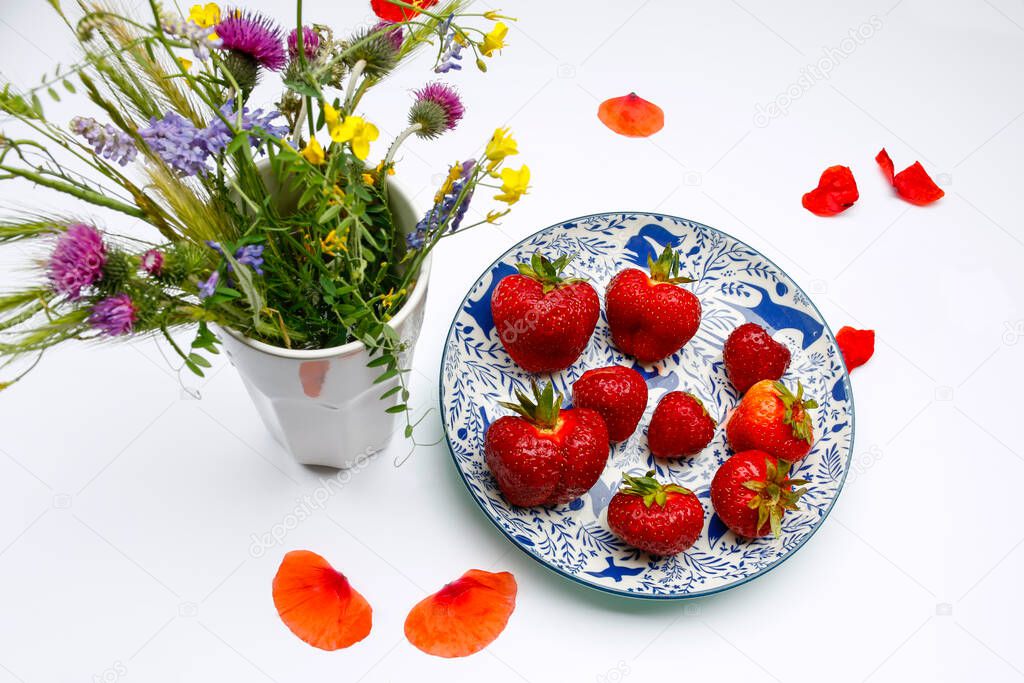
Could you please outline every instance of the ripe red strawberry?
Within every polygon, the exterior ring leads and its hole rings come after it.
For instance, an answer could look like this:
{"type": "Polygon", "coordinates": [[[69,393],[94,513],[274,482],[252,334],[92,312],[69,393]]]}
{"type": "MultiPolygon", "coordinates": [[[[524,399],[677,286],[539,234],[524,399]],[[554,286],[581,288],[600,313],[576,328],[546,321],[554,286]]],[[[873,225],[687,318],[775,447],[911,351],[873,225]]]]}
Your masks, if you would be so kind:
{"type": "Polygon", "coordinates": [[[679,458],[697,454],[705,448],[714,436],[716,423],[699,399],[688,393],[677,391],[666,394],[656,406],[648,428],[648,447],[654,456],[666,458],[679,458]]]}
{"type": "Polygon", "coordinates": [[[766,536],[770,533],[776,537],[780,536],[782,519],[786,510],[798,510],[797,501],[806,491],[806,487],[793,491],[793,487],[808,484],[804,479],[788,479],[790,464],[760,450],[750,450],[734,454],[720,466],[713,478],[710,491],[712,504],[716,513],[725,525],[739,536],[750,537],[766,536]]]}
{"type": "Polygon", "coordinates": [[[499,488],[511,504],[524,507],[562,504],[579,497],[594,485],[602,473],[610,452],[608,432],[603,419],[596,411],[584,408],[561,409],[562,394],[555,394],[552,384],[548,384],[542,391],[534,384],[532,401],[524,392],[516,391],[519,404],[505,403],[500,404],[516,412],[517,416],[503,416],[490,425],[485,436],[485,461],[496,479],[499,488]]]}
{"type": "Polygon", "coordinates": [[[789,349],[784,345],[774,340],[761,326],[754,323],[746,323],[737,327],[728,337],[723,348],[723,358],[727,375],[741,395],[757,382],[766,379],[779,380],[789,366],[791,355],[789,349]]]}
{"type": "Polygon", "coordinates": [[[529,372],[552,372],[564,369],[576,361],[586,346],[594,330],[600,314],[600,303],[597,293],[589,283],[577,278],[562,278],[560,273],[573,257],[564,255],[552,262],[539,253],[534,253],[530,264],[518,264],[519,273],[503,278],[494,289],[491,300],[491,311],[499,337],[505,349],[518,365],[529,372]]]}
{"type": "Polygon", "coordinates": [[[646,408],[648,396],[648,388],[642,375],[635,370],[622,366],[610,366],[586,371],[572,386],[573,405],[577,408],[590,408],[601,414],[607,426],[610,440],[616,442],[625,440],[634,432],[646,408]]]}
{"type": "Polygon", "coordinates": [[[737,452],[755,449],[765,451],[783,460],[792,462],[804,457],[810,450],[814,440],[812,421],[807,411],[818,407],[815,400],[803,400],[803,387],[799,382],[796,396],[779,381],[762,380],[748,390],[732,414],[726,427],[727,439],[733,450],[737,452]]]}
{"type": "Polygon", "coordinates": [[[694,280],[679,276],[679,255],[667,246],[656,262],[649,258],[650,276],[638,269],[627,269],[614,276],[607,287],[605,300],[607,317],[613,341],[619,349],[645,363],[655,362],[679,351],[696,333],[701,319],[701,306],[697,297],[691,292],[677,285],[694,280]]]}
{"type": "Polygon", "coordinates": [[[651,554],[665,556],[678,554],[691,547],[700,535],[703,528],[705,513],[703,506],[694,494],[686,488],[673,484],[663,485],[655,479],[652,469],[643,477],[633,477],[624,473],[622,487],[611,499],[607,512],[609,528],[626,543],[651,554]]]}

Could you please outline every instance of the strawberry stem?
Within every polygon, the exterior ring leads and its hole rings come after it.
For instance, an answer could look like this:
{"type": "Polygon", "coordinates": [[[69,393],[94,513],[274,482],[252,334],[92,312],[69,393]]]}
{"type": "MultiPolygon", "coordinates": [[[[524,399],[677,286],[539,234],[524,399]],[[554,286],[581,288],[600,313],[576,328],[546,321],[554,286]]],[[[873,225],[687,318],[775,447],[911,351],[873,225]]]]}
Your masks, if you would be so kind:
{"type": "Polygon", "coordinates": [[[560,392],[556,394],[552,383],[548,382],[542,391],[535,381],[531,380],[532,398],[522,391],[517,389],[515,393],[518,403],[506,402],[499,402],[500,405],[516,413],[542,429],[551,429],[556,426],[560,415],[563,396],[560,392]]]}
{"type": "Polygon", "coordinates": [[[533,254],[529,263],[521,263],[516,265],[520,274],[533,279],[541,283],[545,293],[550,291],[559,286],[587,281],[583,278],[566,278],[561,276],[561,271],[574,259],[575,255],[563,254],[552,262],[538,251],[533,254]]]}
{"type": "Polygon", "coordinates": [[[766,456],[766,476],[764,481],[750,480],[743,483],[744,487],[756,493],[747,504],[748,508],[758,511],[757,529],[760,530],[768,522],[774,537],[778,538],[781,534],[781,521],[785,510],[799,510],[798,501],[808,490],[805,486],[808,482],[803,479],[790,479],[788,475],[792,464],[783,460],[778,461],[778,465],[766,456]],[[796,490],[790,490],[792,486],[801,486],[796,490]]]}
{"type": "Polygon", "coordinates": [[[660,256],[655,260],[648,256],[648,265],[651,275],[651,279],[656,282],[677,283],[690,283],[696,280],[678,275],[680,258],[678,253],[670,245],[666,245],[660,256]]]}
{"type": "Polygon", "coordinates": [[[776,381],[774,385],[785,408],[784,423],[790,425],[794,437],[808,442],[808,444],[813,444],[812,420],[808,411],[819,407],[814,399],[803,400],[804,389],[798,380],[798,388],[795,396],[782,382],[776,381]]]}
{"type": "Polygon", "coordinates": [[[667,500],[667,493],[672,492],[684,494],[691,494],[690,490],[675,484],[663,484],[654,478],[655,470],[650,470],[642,477],[635,477],[623,472],[622,487],[619,492],[628,495],[642,496],[645,506],[649,508],[654,503],[664,506],[667,500]]]}

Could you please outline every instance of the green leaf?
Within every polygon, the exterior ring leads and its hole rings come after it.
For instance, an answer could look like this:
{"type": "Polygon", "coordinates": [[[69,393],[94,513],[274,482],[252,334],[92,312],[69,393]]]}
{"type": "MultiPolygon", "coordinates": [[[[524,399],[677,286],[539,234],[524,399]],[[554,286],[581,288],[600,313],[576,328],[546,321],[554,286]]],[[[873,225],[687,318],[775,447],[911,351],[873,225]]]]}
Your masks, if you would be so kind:
{"type": "Polygon", "coordinates": [[[318,223],[322,225],[327,223],[338,216],[342,208],[342,204],[335,204],[328,207],[318,218],[318,223]]]}
{"type": "Polygon", "coordinates": [[[386,409],[386,412],[392,414],[396,414],[404,412],[408,409],[406,404],[399,404],[394,406],[393,406],[386,409]]]}
{"type": "Polygon", "coordinates": [[[207,368],[211,367],[211,363],[206,359],[202,356],[196,353],[189,353],[188,360],[192,363],[200,367],[207,368]]]}

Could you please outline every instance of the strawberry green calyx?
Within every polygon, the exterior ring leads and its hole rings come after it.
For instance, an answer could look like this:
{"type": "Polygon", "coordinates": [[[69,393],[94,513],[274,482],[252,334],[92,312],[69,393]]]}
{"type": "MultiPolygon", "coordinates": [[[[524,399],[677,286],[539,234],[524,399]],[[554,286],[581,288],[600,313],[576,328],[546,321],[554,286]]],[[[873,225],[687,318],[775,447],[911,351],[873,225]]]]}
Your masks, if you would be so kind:
{"type": "Polygon", "coordinates": [[[679,254],[670,245],[666,245],[660,256],[655,260],[648,256],[648,264],[651,275],[651,279],[656,282],[661,282],[678,284],[683,283],[690,283],[696,280],[683,276],[679,276],[679,254]]]}
{"type": "Polygon", "coordinates": [[[780,460],[777,466],[770,458],[766,458],[766,476],[764,481],[752,480],[743,483],[743,487],[755,492],[755,496],[751,498],[747,505],[751,509],[758,510],[757,530],[760,530],[767,521],[775,538],[781,536],[781,521],[785,510],[799,510],[798,503],[800,497],[806,493],[806,480],[788,478],[790,463],[780,460]],[[794,486],[802,487],[796,490],[788,490],[794,486]]]}
{"type": "Polygon", "coordinates": [[[628,495],[634,495],[642,497],[645,506],[649,508],[654,503],[664,506],[667,500],[667,493],[672,492],[684,494],[691,494],[690,490],[675,484],[663,484],[654,478],[655,470],[650,470],[642,477],[636,477],[623,473],[622,487],[619,492],[628,495]]]}
{"type": "Polygon", "coordinates": [[[784,423],[791,426],[793,436],[799,439],[806,440],[809,444],[813,444],[812,422],[808,411],[819,407],[814,399],[803,400],[803,386],[798,380],[798,389],[795,395],[781,382],[775,381],[774,386],[785,407],[784,423]]]}
{"type": "Polygon", "coordinates": [[[532,393],[532,398],[522,391],[517,389],[515,393],[518,403],[506,402],[499,402],[500,405],[516,413],[542,429],[552,429],[557,425],[563,399],[561,392],[556,394],[552,383],[548,383],[543,390],[539,388],[535,381],[531,381],[532,393]]]}
{"type": "Polygon", "coordinates": [[[585,282],[585,278],[568,278],[562,277],[561,272],[573,259],[576,255],[563,254],[552,262],[538,251],[533,254],[530,263],[521,263],[516,265],[520,274],[538,281],[543,285],[543,292],[548,292],[561,285],[585,282]]]}

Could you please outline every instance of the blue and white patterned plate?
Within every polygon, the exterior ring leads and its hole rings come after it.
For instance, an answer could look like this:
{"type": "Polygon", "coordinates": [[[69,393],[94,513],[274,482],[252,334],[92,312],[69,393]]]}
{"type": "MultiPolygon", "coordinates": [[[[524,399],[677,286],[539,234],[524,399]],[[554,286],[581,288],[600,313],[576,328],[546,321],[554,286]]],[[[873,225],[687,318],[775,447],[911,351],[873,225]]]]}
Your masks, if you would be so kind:
{"type": "Polygon", "coordinates": [[[836,500],[849,469],[854,435],[854,408],[848,375],[831,331],[811,301],[789,276],[751,247],[715,229],[688,220],[654,213],[607,213],[583,217],[549,227],[529,237],[501,256],[473,285],[454,318],[444,350],[440,390],[443,422],[454,461],[473,498],[492,522],[525,553],[564,576],[596,589],[636,597],[669,599],[709,595],[744,583],[774,568],[803,545],[823,522],[836,500]],[[633,437],[615,446],[602,477],[586,495],[556,508],[515,508],[504,500],[484,461],[484,433],[491,422],[509,411],[497,405],[536,377],[516,366],[500,344],[490,311],[490,297],[495,284],[538,249],[551,258],[565,252],[578,255],[568,269],[574,275],[588,277],[601,295],[609,279],[622,268],[647,266],[648,256],[656,256],[667,243],[682,251],[682,274],[698,279],[691,287],[701,300],[704,314],[698,332],[679,354],[651,366],[641,366],[613,347],[604,315],[583,354],[573,366],[550,377],[567,398],[571,395],[571,384],[587,369],[613,364],[633,366],[645,376],[650,392],[648,409],[633,437]],[[717,467],[730,455],[722,427],[702,454],[676,463],[653,458],[646,448],[646,426],[656,403],[667,392],[684,389],[698,396],[721,425],[739,398],[724,372],[721,349],[727,334],[744,321],[756,321],[792,350],[792,362],[782,381],[794,386],[798,379],[821,407],[812,413],[817,440],[810,454],[795,467],[796,475],[811,482],[800,512],[786,513],[780,539],[738,539],[711,511],[709,486],[717,467]],[[694,490],[708,512],[702,535],[690,550],[674,557],[656,558],[625,545],[607,529],[606,508],[624,472],[641,473],[653,467],[659,475],[694,490]]]}

